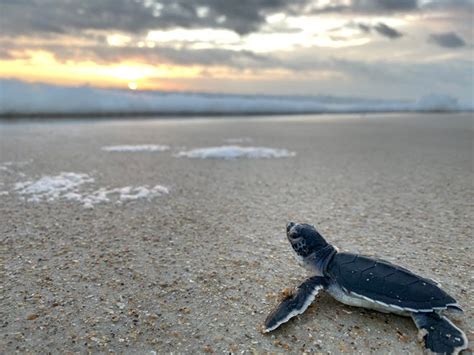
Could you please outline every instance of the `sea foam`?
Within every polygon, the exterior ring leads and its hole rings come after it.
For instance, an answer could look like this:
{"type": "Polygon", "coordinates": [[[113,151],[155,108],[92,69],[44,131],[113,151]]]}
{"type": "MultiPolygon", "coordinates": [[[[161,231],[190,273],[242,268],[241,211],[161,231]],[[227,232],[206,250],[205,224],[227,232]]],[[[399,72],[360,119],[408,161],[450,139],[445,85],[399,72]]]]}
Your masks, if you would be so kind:
{"type": "Polygon", "coordinates": [[[15,184],[14,189],[21,195],[25,196],[28,201],[34,202],[38,202],[43,200],[50,201],[75,193],[81,185],[94,182],[93,178],[86,174],[67,172],[63,172],[55,176],[45,176],[35,181],[29,181],[19,182],[15,184]]]}
{"type": "Polygon", "coordinates": [[[170,193],[169,189],[161,185],[150,186],[146,185],[142,186],[129,186],[114,188],[108,188],[102,187],[98,189],[94,190],[92,185],[96,180],[87,174],[81,173],[63,172],[58,175],[52,176],[44,176],[35,181],[30,180],[16,183],[14,188],[18,194],[24,197],[26,201],[39,203],[45,201],[51,202],[59,199],[76,202],[81,204],[85,207],[90,208],[97,204],[110,202],[121,203],[133,200],[139,200],[143,199],[150,200],[156,197],[170,193]]]}
{"type": "Polygon", "coordinates": [[[144,144],[142,145],[127,145],[107,146],[100,148],[105,151],[112,152],[157,152],[166,151],[170,149],[171,148],[167,145],[144,144]]]}
{"type": "Polygon", "coordinates": [[[280,158],[291,157],[297,154],[284,149],[277,149],[262,147],[243,147],[235,145],[230,145],[226,146],[211,147],[195,149],[187,151],[182,151],[178,153],[177,157],[183,157],[199,159],[224,159],[249,158],[280,158]]]}

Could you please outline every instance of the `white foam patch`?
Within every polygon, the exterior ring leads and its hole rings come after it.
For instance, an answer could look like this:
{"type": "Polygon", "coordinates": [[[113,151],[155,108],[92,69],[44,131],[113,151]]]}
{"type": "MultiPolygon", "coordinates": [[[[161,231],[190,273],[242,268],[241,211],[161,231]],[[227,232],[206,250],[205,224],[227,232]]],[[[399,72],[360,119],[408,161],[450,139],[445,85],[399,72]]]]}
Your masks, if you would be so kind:
{"type": "Polygon", "coordinates": [[[183,157],[199,159],[225,159],[248,158],[282,158],[295,156],[297,154],[284,149],[276,149],[264,147],[243,147],[235,145],[229,145],[227,146],[211,147],[194,149],[187,151],[182,151],[178,153],[178,157],[183,157]]]}
{"type": "Polygon", "coordinates": [[[0,196],[5,196],[9,195],[9,192],[7,191],[0,191],[0,196]]]}
{"type": "Polygon", "coordinates": [[[76,191],[82,184],[95,182],[93,181],[95,180],[86,174],[81,174],[69,172],[63,172],[56,176],[44,176],[36,181],[28,181],[16,183],[14,188],[19,194],[24,196],[28,201],[37,202],[45,200],[47,201],[51,201],[65,196],[76,191]]]}
{"type": "Polygon", "coordinates": [[[153,187],[149,187],[148,185],[142,186],[129,186],[111,189],[101,188],[89,194],[70,193],[64,197],[68,199],[77,201],[82,204],[87,208],[91,208],[96,204],[112,202],[119,204],[129,201],[136,200],[140,200],[144,199],[149,201],[156,197],[167,194],[169,193],[169,189],[161,185],[157,185],[153,187]]]}
{"type": "Polygon", "coordinates": [[[170,193],[169,189],[161,185],[156,185],[151,187],[147,185],[141,186],[129,186],[109,189],[102,187],[97,190],[85,187],[94,183],[94,179],[87,174],[67,172],[63,172],[55,176],[44,176],[38,180],[21,182],[15,184],[14,188],[18,194],[22,195],[28,202],[41,202],[46,201],[51,202],[59,199],[77,202],[88,208],[92,208],[95,205],[102,203],[114,202],[119,204],[128,201],[145,199],[150,200],[156,197],[170,193]]]}
{"type": "Polygon", "coordinates": [[[105,151],[112,152],[157,152],[166,151],[170,149],[171,148],[167,145],[159,145],[149,144],[146,144],[142,145],[127,145],[107,146],[100,148],[105,151]]]}
{"type": "Polygon", "coordinates": [[[102,188],[85,197],[90,199],[90,204],[93,204],[103,202],[108,202],[112,200],[120,203],[123,202],[135,200],[144,199],[150,200],[155,197],[167,194],[169,193],[169,189],[161,185],[157,185],[152,187],[146,185],[142,186],[129,186],[117,188],[109,189],[102,188]]]}

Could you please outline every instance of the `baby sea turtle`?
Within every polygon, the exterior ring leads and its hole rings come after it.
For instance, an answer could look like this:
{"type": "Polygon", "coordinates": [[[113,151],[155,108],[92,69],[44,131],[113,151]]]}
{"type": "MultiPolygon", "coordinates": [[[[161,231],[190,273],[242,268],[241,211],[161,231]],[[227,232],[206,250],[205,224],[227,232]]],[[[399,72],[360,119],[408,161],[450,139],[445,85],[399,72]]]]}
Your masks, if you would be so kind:
{"type": "Polygon", "coordinates": [[[425,347],[435,353],[456,354],[467,348],[468,342],[464,333],[442,314],[443,310],[462,310],[456,300],[441,289],[439,283],[417,275],[408,270],[385,261],[355,254],[339,252],[320,235],[312,225],[289,222],[287,226],[287,236],[301,264],[310,271],[311,277],[306,280],[290,295],[285,298],[270,314],[265,321],[263,332],[271,332],[295,316],[303,313],[315,298],[319,290],[325,290],[337,300],[347,305],[368,308],[383,312],[412,317],[423,338],[425,347]]]}

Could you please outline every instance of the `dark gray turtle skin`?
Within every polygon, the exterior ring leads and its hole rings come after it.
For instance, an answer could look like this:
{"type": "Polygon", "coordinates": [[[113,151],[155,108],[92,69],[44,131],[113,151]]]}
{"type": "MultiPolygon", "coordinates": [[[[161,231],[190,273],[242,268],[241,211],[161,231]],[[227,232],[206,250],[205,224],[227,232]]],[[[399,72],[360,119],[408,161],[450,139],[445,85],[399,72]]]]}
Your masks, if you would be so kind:
{"type": "Polygon", "coordinates": [[[430,279],[419,276],[406,269],[386,261],[355,254],[339,252],[322,237],[311,224],[297,224],[290,222],[287,226],[287,237],[302,265],[310,271],[310,277],[301,284],[291,295],[287,297],[270,313],[265,322],[263,332],[272,331],[295,316],[304,312],[315,298],[319,291],[324,290],[336,299],[344,304],[372,309],[383,312],[411,317],[420,331],[426,349],[434,353],[447,354],[456,354],[467,348],[468,342],[464,333],[441,313],[445,310],[462,310],[454,298],[441,289],[438,283],[430,279]]]}

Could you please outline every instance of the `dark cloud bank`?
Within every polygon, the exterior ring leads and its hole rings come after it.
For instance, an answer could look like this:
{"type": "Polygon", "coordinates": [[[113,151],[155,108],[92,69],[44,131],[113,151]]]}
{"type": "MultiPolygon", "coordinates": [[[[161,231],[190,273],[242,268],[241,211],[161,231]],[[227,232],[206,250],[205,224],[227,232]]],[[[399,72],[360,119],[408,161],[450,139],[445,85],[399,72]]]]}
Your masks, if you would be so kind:
{"type": "Polygon", "coordinates": [[[260,25],[265,22],[265,14],[280,11],[290,12],[307,2],[307,0],[294,0],[290,2],[283,0],[245,0],[233,1],[211,0],[172,0],[155,1],[151,0],[88,0],[74,1],[52,0],[1,0],[0,4],[3,13],[2,20],[2,31],[10,35],[42,33],[68,33],[73,35],[75,31],[96,30],[114,30],[132,33],[138,33],[153,29],[166,29],[175,27],[194,28],[226,28],[241,34],[246,34],[257,30],[260,25]]]}
{"type": "MultiPolygon", "coordinates": [[[[12,36],[23,35],[68,34],[77,35],[84,31],[111,30],[137,34],[152,29],[167,29],[176,27],[193,28],[226,28],[242,35],[257,31],[265,21],[266,16],[271,13],[282,12],[292,15],[329,12],[352,13],[395,13],[425,10],[463,10],[472,13],[474,0],[434,0],[421,6],[418,0],[353,0],[348,4],[339,0],[332,1],[330,6],[323,6],[316,0],[240,0],[236,1],[214,0],[99,0],[66,1],[62,0],[0,0],[1,13],[0,22],[2,34],[12,36]]],[[[390,38],[397,38],[400,34],[382,26],[374,29],[378,32],[390,38]]]]}

